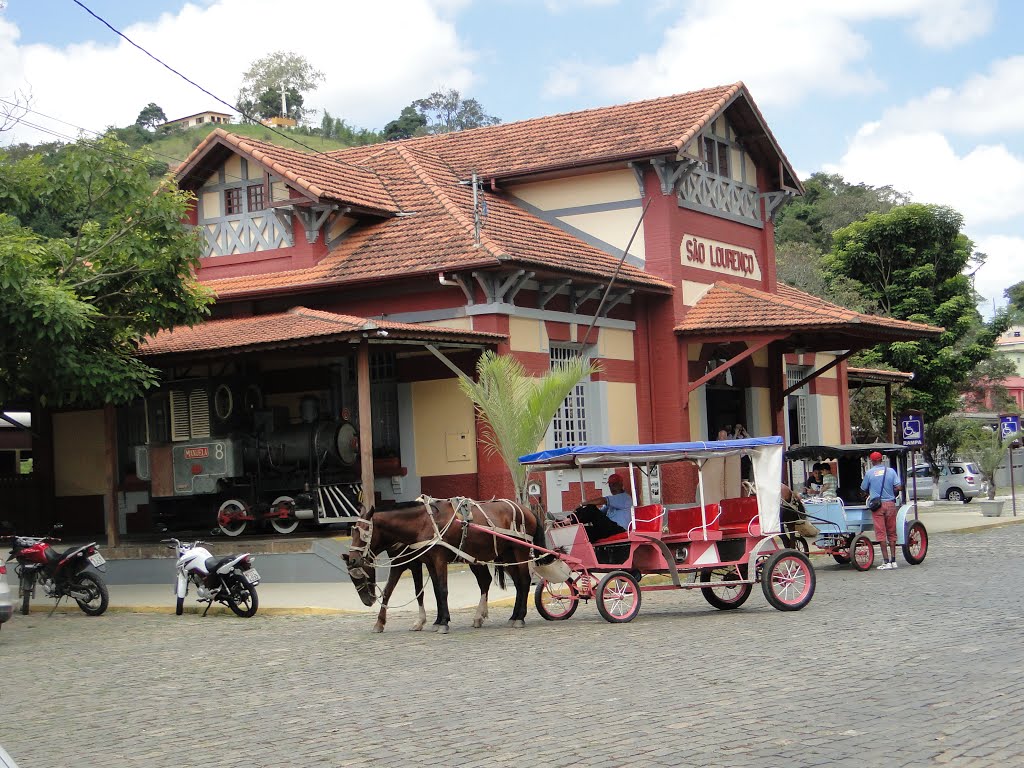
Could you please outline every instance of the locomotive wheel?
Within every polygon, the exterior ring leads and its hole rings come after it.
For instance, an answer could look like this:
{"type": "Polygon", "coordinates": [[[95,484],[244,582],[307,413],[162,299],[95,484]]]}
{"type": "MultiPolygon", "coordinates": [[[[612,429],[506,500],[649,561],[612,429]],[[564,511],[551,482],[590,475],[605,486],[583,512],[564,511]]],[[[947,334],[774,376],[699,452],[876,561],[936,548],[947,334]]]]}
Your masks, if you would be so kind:
{"type": "Polygon", "coordinates": [[[924,525],[919,521],[915,521],[908,526],[906,534],[906,542],[902,547],[904,557],[909,564],[915,565],[919,564],[925,559],[928,548],[928,535],[924,525]]]}
{"type": "Polygon", "coordinates": [[[543,618],[550,621],[566,620],[573,615],[579,604],[578,592],[572,582],[558,583],[543,580],[536,586],[534,595],[537,612],[543,618]]]}
{"type": "Polygon", "coordinates": [[[854,568],[859,571],[869,571],[874,562],[874,545],[870,539],[864,534],[858,534],[854,539],[850,547],[851,562],[854,568]]]}
{"type": "Polygon", "coordinates": [[[625,623],[631,621],[638,614],[641,603],[641,592],[638,584],[633,575],[625,571],[615,571],[603,577],[598,586],[597,593],[597,605],[599,613],[609,622],[616,623],[625,623]]]}
{"type": "Polygon", "coordinates": [[[783,549],[772,554],[765,563],[761,576],[762,589],[769,604],[781,611],[793,611],[801,609],[809,602],[814,593],[816,580],[814,569],[808,557],[802,553],[791,549],[783,549]]]}
{"type": "Polygon", "coordinates": [[[246,530],[248,520],[238,518],[247,514],[247,509],[244,503],[235,499],[230,499],[223,502],[218,511],[217,519],[218,527],[224,535],[232,537],[238,536],[246,530]]]}
{"type": "Polygon", "coordinates": [[[735,568],[703,569],[700,574],[700,582],[705,583],[712,583],[716,586],[701,589],[701,593],[710,605],[720,610],[731,610],[740,607],[748,598],[752,591],[752,584],[729,584],[738,581],[739,577],[735,568]]]}
{"type": "MultiPolygon", "coordinates": [[[[299,520],[294,517],[281,518],[277,517],[270,518],[271,525],[276,532],[280,534],[285,535],[292,533],[298,528],[299,520]]],[[[289,510],[294,510],[294,501],[292,497],[288,496],[281,496],[274,500],[272,506],[273,511],[277,511],[280,504],[287,504],[289,510]]]]}

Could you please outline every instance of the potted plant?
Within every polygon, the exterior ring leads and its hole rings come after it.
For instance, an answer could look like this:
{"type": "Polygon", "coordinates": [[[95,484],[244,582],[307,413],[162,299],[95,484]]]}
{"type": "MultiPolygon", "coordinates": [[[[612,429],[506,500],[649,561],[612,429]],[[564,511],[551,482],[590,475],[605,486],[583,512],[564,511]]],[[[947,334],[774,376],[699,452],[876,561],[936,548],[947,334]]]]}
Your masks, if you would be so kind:
{"type": "Polygon", "coordinates": [[[1007,452],[1007,447],[1003,444],[998,431],[979,428],[965,441],[962,447],[962,451],[968,459],[977,465],[987,485],[987,500],[979,501],[983,515],[997,517],[1002,514],[1004,500],[996,500],[996,487],[995,474],[1007,452]]]}

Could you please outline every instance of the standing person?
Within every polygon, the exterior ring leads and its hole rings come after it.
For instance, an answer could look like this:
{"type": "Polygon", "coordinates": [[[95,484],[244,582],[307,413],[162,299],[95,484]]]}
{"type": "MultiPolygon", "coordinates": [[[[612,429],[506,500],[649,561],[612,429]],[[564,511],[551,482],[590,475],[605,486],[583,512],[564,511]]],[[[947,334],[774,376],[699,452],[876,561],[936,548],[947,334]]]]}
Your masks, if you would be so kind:
{"type": "Polygon", "coordinates": [[[896,495],[902,488],[902,483],[895,470],[882,464],[883,456],[880,452],[874,451],[869,456],[872,466],[866,473],[861,485],[861,490],[867,493],[867,500],[870,508],[873,499],[880,499],[882,505],[873,511],[874,531],[880,545],[884,562],[878,566],[879,570],[897,569],[896,556],[896,495]]]}
{"type": "Polygon", "coordinates": [[[720,441],[730,439],[730,434],[728,426],[723,426],[719,431],[716,439],[720,441]]]}
{"type": "Polygon", "coordinates": [[[737,423],[734,428],[733,437],[735,439],[744,439],[751,438],[749,434],[742,423],[737,423]]]}
{"type": "Polygon", "coordinates": [[[611,494],[604,496],[597,496],[586,500],[582,506],[575,511],[576,516],[586,527],[587,534],[591,541],[602,539],[626,531],[631,521],[633,504],[630,494],[624,490],[622,477],[617,473],[613,473],[606,478],[611,494]]]}

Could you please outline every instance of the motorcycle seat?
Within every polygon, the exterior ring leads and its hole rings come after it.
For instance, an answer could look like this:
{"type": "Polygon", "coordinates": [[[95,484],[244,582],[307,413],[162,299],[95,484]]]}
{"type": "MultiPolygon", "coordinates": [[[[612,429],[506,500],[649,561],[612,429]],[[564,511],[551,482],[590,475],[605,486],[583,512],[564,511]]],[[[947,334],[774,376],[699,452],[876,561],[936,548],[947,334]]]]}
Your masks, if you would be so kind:
{"type": "Polygon", "coordinates": [[[216,572],[217,569],[234,558],[231,554],[227,556],[217,557],[212,557],[207,559],[204,564],[207,572],[211,574],[216,572]]]}

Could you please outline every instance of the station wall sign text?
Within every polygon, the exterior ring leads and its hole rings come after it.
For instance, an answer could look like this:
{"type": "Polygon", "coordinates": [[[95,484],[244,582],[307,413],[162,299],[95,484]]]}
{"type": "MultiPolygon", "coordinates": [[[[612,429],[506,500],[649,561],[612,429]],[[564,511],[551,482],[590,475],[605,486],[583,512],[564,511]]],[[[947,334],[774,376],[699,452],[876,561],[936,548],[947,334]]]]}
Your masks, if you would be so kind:
{"type": "Polygon", "coordinates": [[[681,263],[685,266],[757,280],[761,279],[760,268],[755,253],[752,249],[712,240],[695,235],[683,234],[681,246],[681,263]]]}

